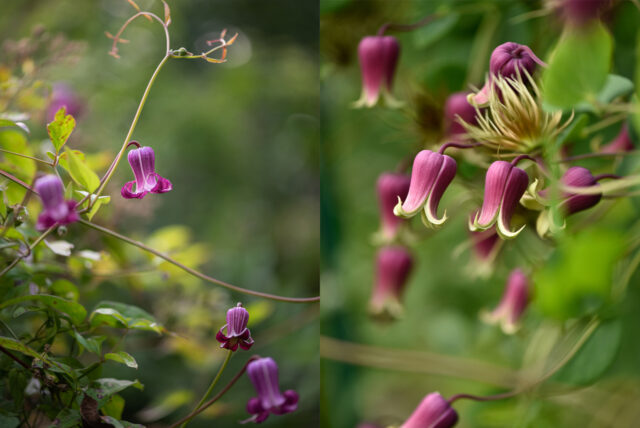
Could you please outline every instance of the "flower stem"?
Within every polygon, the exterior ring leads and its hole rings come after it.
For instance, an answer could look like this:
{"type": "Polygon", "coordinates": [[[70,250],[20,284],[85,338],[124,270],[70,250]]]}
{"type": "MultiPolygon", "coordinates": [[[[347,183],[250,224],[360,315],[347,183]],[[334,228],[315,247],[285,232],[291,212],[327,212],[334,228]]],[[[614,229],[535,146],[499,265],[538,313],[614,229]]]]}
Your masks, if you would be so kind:
{"type": "Polygon", "coordinates": [[[415,23],[411,24],[386,23],[381,26],[377,33],[378,36],[383,36],[385,32],[389,30],[398,31],[411,31],[426,25],[439,16],[437,13],[435,13],[425,17],[419,21],[415,23]]]}
{"type": "MultiPolygon", "coordinates": [[[[157,66],[150,79],[146,87],[128,132],[125,138],[121,148],[111,165],[101,180],[98,188],[95,192],[96,197],[92,199],[87,208],[87,211],[93,205],[93,201],[96,201],[101,194],[114,173],[126,150],[129,144],[130,139],[135,129],[148,96],[153,85],[160,71],[166,62],[171,57],[169,50],[157,66]]],[[[82,205],[90,195],[90,193],[80,201],[78,205],[82,205]]]]}
{"type": "Polygon", "coordinates": [[[78,222],[84,225],[121,240],[159,257],[190,274],[200,279],[232,290],[241,293],[254,296],[283,302],[294,303],[306,303],[317,302],[320,300],[320,296],[301,298],[286,297],[247,289],[222,281],[204,274],[177,261],[165,254],[147,246],[140,242],[127,237],[116,232],[83,219],[80,219],[78,222]]]}
{"type": "Polygon", "coordinates": [[[244,373],[249,363],[261,357],[257,355],[253,355],[255,356],[250,357],[241,369],[223,389],[211,399],[182,419],[170,426],[169,428],[177,428],[182,424],[187,422],[202,412],[207,408],[213,404],[227,392],[237,381],[244,373]]]}
{"type": "MultiPolygon", "coordinates": [[[[226,367],[233,354],[232,350],[228,350],[227,355],[224,361],[210,385],[208,389],[194,409],[194,411],[199,409],[202,406],[213,390],[218,381],[226,367]]],[[[187,426],[189,419],[180,426],[183,428],[187,426]]]]}
{"type": "Polygon", "coordinates": [[[0,148],[0,152],[3,152],[8,154],[25,158],[48,165],[49,166],[54,166],[53,163],[45,160],[15,152],[3,149],[0,148]]]}
{"type": "Polygon", "coordinates": [[[448,142],[448,143],[443,144],[440,148],[438,152],[439,154],[443,154],[446,149],[450,147],[464,149],[477,147],[483,145],[482,143],[472,143],[468,144],[452,142],[448,142]]]}

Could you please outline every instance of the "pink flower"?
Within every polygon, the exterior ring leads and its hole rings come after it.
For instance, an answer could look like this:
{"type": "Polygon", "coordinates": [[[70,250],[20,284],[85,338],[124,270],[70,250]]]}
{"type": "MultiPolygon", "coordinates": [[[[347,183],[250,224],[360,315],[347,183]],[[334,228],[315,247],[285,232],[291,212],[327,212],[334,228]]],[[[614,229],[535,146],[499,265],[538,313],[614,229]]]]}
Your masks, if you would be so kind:
{"type": "Polygon", "coordinates": [[[505,291],[499,304],[495,310],[482,316],[486,322],[493,324],[500,323],[502,329],[506,334],[511,334],[517,331],[519,321],[529,302],[530,298],[530,286],[527,276],[519,269],[515,269],[511,273],[507,281],[505,291]]]}
{"type": "Polygon", "coordinates": [[[278,377],[278,367],[275,361],[271,357],[257,359],[249,363],[247,367],[247,373],[257,393],[257,397],[251,398],[247,404],[247,411],[255,416],[244,422],[252,422],[260,423],[267,419],[270,414],[280,415],[292,412],[296,410],[299,397],[297,393],[292,390],[288,390],[283,393],[280,392],[278,377]]]}
{"type": "Polygon", "coordinates": [[[471,231],[486,230],[496,225],[498,234],[504,239],[514,238],[524,229],[524,225],[518,230],[514,232],[510,229],[511,218],[518,204],[528,185],[528,176],[525,171],[505,161],[497,161],[492,163],[487,172],[485,182],[484,199],[482,207],[469,225],[471,231]]]}
{"type": "Polygon", "coordinates": [[[467,123],[473,125],[477,124],[476,112],[476,108],[468,102],[468,98],[469,92],[457,92],[450,95],[447,99],[444,109],[445,129],[448,136],[453,137],[466,133],[464,126],[458,121],[458,117],[467,123]]]}
{"type": "Polygon", "coordinates": [[[401,246],[390,246],[386,247],[382,247],[378,252],[376,259],[376,275],[374,287],[369,306],[372,314],[381,316],[386,315],[393,317],[399,316],[402,311],[402,307],[400,301],[409,277],[413,267],[413,258],[407,249],[401,246]]]}
{"type": "Polygon", "coordinates": [[[400,428],[449,428],[455,426],[458,420],[457,412],[452,408],[449,402],[438,393],[434,392],[426,396],[416,409],[400,428]]]}
{"type": "Polygon", "coordinates": [[[600,153],[612,153],[625,152],[634,150],[634,145],[630,137],[628,128],[628,124],[625,123],[622,127],[619,133],[614,140],[605,145],[600,148],[600,153]]]}
{"type": "Polygon", "coordinates": [[[128,182],[122,187],[121,192],[122,196],[127,199],[136,198],[141,199],[148,193],[164,193],[172,190],[172,185],[170,181],[162,177],[155,172],[155,154],[151,147],[144,146],[131,150],[128,154],[128,159],[135,177],[135,181],[128,182]],[[135,184],[135,191],[132,189],[135,184]]]}
{"type": "Polygon", "coordinates": [[[249,318],[249,313],[239,302],[237,306],[228,310],[226,316],[227,323],[222,327],[220,329],[216,335],[216,340],[221,343],[221,348],[225,348],[231,351],[236,351],[239,345],[243,350],[249,350],[254,343],[247,325],[249,318]],[[226,335],[222,332],[226,327],[226,335]]]}
{"type": "Polygon", "coordinates": [[[395,215],[405,218],[411,218],[421,211],[423,223],[429,227],[440,227],[447,219],[446,212],[438,219],[437,210],[440,199],[455,176],[457,168],[455,160],[449,156],[427,150],[423,150],[414,157],[410,186],[404,203],[400,198],[394,210],[395,215]]]}
{"type": "Polygon", "coordinates": [[[36,229],[43,230],[55,225],[65,225],[77,221],[79,218],[76,209],[76,202],[72,200],[65,200],[63,183],[57,175],[50,174],[42,177],[36,180],[34,187],[42,201],[44,208],[37,220],[36,229]]]}
{"type": "Polygon", "coordinates": [[[381,93],[390,106],[395,106],[399,103],[391,97],[391,90],[398,60],[400,53],[400,46],[396,38],[392,36],[368,36],[361,40],[358,47],[358,55],[360,63],[363,87],[361,97],[355,104],[356,107],[371,107],[377,104],[379,97],[381,93]]]}
{"type": "Polygon", "coordinates": [[[377,191],[380,213],[382,234],[385,240],[393,240],[396,236],[399,226],[406,221],[394,215],[394,208],[399,198],[402,199],[406,198],[410,183],[410,178],[404,174],[388,173],[382,173],[378,179],[377,184],[377,191]]]}

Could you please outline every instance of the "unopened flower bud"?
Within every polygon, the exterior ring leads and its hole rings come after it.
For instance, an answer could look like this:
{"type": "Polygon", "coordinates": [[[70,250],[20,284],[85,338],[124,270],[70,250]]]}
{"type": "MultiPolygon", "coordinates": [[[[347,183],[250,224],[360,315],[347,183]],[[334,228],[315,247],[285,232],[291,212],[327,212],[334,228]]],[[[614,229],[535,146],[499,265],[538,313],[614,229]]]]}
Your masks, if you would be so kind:
{"type": "Polygon", "coordinates": [[[600,148],[600,153],[611,153],[626,152],[634,150],[634,145],[631,139],[629,132],[628,125],[625,123],[616,137],[612,141],[605,145],[600,148]]]}
{"type": "Polygon", "coordinates": [[[377,184],[377,191],[381,222],[381,233],[384,239],[389,241],[394,239],[400,226],[405,220],[394,215],[394,208],[399,198],[404,200],[408,192],[410,182],[410,178],[404,174],[390,173],[382,173],[378,179],[377,184]]]}
{"type": "Polygon", "coordinates": [[[455,426],[458,420],[457,412],[452,408],[449,402],[438,393],[434,392],[426,396],[416,409],[400,428],[449,428],[455,426]]]}
{"type": "Polygon", "coordinates": [[[529,280],[521,269],[516,269],[511,272],[508,278],[504,294],[499,304],[495,310],[490,313],[483,314],[483,319],[487,322],[493,324],[500,323],[502,329],[506,334],[511,334],[517,331],[519,321],[529,302],[530,298],[530,289],[529,280]]]}
{"type": "Polygon", "coordinates": [[[369,36],[362,39],[358,47],[358,55],[360,64],[362,79],[362,93],[361,97],[355,104],[356,107],[371,107],[377,104],[380,95],[382,94],[388,104],[394,106],[399,103],[391,97],[391,90],[398,60],[400,53],[400,45],[396,38],[392,36],[369,36]]]}
{"type": "Polygon", "coordinates": [[[465,122],[471,125],[477,124],[476,112],[476,108],[468,102],[468,98],[469,92],[457,92],[450,95],[447,99],[444,109],[445,131],[448,137],[453,137],[467,132],[464,127],[459,121],[460,118],[465,122]]]}
{"type": "Polygon", "coordinates": [[[401,313],[402,309],[401,300],[404,290],[413,267],[413,258],[407,249],[401,246],[391,246],[381,248],[378,252],[376,259],[376,276],[373,291],[370,302],[370,310],[373,315],[380,316],[389,316],[393,318],[398,317],[401,313]]]}

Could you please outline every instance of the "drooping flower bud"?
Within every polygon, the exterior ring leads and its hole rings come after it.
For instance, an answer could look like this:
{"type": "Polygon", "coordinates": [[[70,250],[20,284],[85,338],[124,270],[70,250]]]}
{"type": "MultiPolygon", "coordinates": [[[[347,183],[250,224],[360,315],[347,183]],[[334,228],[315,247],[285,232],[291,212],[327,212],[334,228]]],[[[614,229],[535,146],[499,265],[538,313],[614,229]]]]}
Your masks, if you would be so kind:
{"type": "Polygon", "coordinates": [[[612,141],[605,145],[600,148],[600,153],[612,153],[625,152],[634,150],[634,145],[631,139],[629,134],[628,125],[625,123],[616,137],[612,141]]]}
{"type": "Polygon", "coordinates": [[[485,180],[484,200],[482,207],[469,225],[472,231],[485,230],[495,225],[498,233],[503,239],[514,238],[524,229],[524,225],[515,232],[510,229],[511,218],[518,204],[528,185],[528,176],[525,171],[505,161],[495,161],[488,169],[485,180]]]}
{"type": "Polygon", "coordinates": [[[475,107],[468,102],[468,98],[469,92],[457,92],[450,95],[445,103],[444,112],[445,128],[447,136],[452,137],[466,133],[464,126],[459,122],[458,118],[471,125],[477,124],[476,111],[475,107]]]}
{"type": "Polygon", "coordinates": [[[227,323],[222,327],[220,329],[216,335],[216,340],[221,343],[221,348],[225,348],[235,352],[239,345],[242,349],[246,350],[250,349],[254,342],[251,336],[250,331],[247,327],[247,325],[249,318],[249,312],[244,308],[240,302],[237,306],[228,310],[226,316],[227,323]],[[222,332],[226,327],[226,335],[222,332]]]}
{"type": "Polygon", "coordinates": [[[511,334],[518,330],[518,323],[530,300],[530,287],[529,280],[521,269],[516,269],[511,272],[508,278],[504,294],[499,304],[493,312],[483,314],[482,319],[491,324],[495,324],[500,323],[502,329],[505,333],[511,334]]]}
{"type": "Polygon", "coordinates": [[[123,197],[129,199],[136,198],[141,199],[148,193],[164,193],[172,190],[172,185],[170,181],[162,177],[155,172],[155,154],[152,148],[147,146],[143,146],[132,150],[128,153],[128,159],[135,177],[135,181],[128,182],[122,187],[121,192],[123,197]],[[135,191],[132,189],[135,184],[135,191]]]}
{"type": "Polygon", "coordinates": [[[493,270],[493,263],[501,247],[502,242],[494,226],[490,229],[470,232],[470,237],[473,253],[473,259],[469,266],[469,273],[475,277],[486,277],[490,275],[493,270]]]}
{"type": "Polygon", "coordinates": [[[270,413],[280,415],[292,412],[296,410],[299,397],[295,391],[291,390],[287,390],[283,393],[280,392],[278,376],[278,367],[275,361],[271,357],[257,359],[251,362],[247,366],[247,373],[257,393],[257,397],[251,398],[247,404],[247,411],[254,416],[245,422],[253,422],[260,423],[267,419],[270,413]]]}
{"type": "Polygon", "coordinates": [[[382,173],[378,179],[377,184],[377,191],[381,222],[381,234],[387,242],[394,239],[400,226],[405,220],[394,215],[394,208],[399,198],[402,199],[406,198],[410,182],[410,178],[404,174],[390,173],[382,173]]]}
{"type": "Polygon", "coordinates": [[[394,215],[409,219],[422,210],[422,219],[425,226],[436,228],[440,226],[447,220],[446,211],[438,219],[437,210],[439,202],[445,191],[455,176],[457,168],[455,160],[449,156],[427,150],[422,150],[416,156],[413,163],[410,187],[406,198],[403,203],[400,198],[394,209],[394,215]]]}
{"type": "MultiPolygon", "coordinates": [[[[602,197],[602,193],[594,194],[579,194],[564,192],[563,195],[564,199],[561,205],[561,209],[568,215],[591,208],[599,202],[602,197]]],[[[584,187],[597,186],[597,180],[588,169],[576,166],[568,169],[563,176],[561,181],[565,186],[576,187],[584,187]]]]}
{"type": "Polygon", "coordinates": [[[391,246],[387,247],[382,247],[378,252],[376,259],[376,276],[373,290],[369,305],[370,311],[373,315],[380,316],[398,317],[402,311],[401,299],[410,274],[413,267],[413,258],[407,249],[401,246],[391,246]]]}
{"type": "Polygon", "coordinates": [[[400,53],[400,45],[396,38],[392,36],[368,36],[361,40],[358,47],[358,55],[360,64],[362,79],[362,93],[360,99],[354,103],[354,107],[371,107],[377,104],[380,94],[391,107],[395,107],[400,103],[391,96],[391,90],[398,60],[400,53]]]}
{"type": "Polygon", "coordinates": [[[449,428],[455,426],[458,420],[458,414],[451,406],[449,402],[438,393],[434,392],[426,396],[410,416],[400,428],[449,428]]]}
{"type": "Polygon", "coordinates": [[[44,230],[54,225],[65,225],[77,221],[79,218],[76,211],[76,202],[72,200],[65,200],[63,183],[57,175],[50,174],[42,177],[36,180],[34,184],[34,188],[41,198],[44,208],[37,220],[36,229],[40,230],[44,230]]]}
{"type": "Polygon", "coordinates": [[[516,77],[525,71],[532,76],[538,65],[546,66],[546,64],[538,58],[528,46],[512,42],[506,42],[495,48],[491,55],[490,62],[490,73],[486,82],[481,91],[474,95],[470,95],[469,99],[473,104],[481,106],[488,103],[490,91],[494,90],[493,83],[494,76],[511,77],[516,77]]]}
{"type": "Polygon", "coordinates": [[[73,116],[76,119],[81,116],[84,110],[84,104],[80,98],[76,94],[71,87],[63,83],[55,83],[53,87],[51,99],[47,108],[47,121],[51,122],[54,120],[56,112],[62,107],[66,107],[66,113],[73,116]]]}

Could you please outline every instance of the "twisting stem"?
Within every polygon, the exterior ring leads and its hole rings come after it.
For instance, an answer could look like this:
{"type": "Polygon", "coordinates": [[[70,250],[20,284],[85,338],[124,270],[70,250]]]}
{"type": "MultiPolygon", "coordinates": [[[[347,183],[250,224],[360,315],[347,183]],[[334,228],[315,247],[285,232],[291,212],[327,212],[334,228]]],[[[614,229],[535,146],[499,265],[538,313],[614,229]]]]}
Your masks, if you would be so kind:
{"type": "Polygon", "coordinates": [[[483,144],[478,142],[476,143],[472,143],[468,144],[453,142],[447,142],[441,146],[438,152],[439,154],[443,154],[446,149],[450,147],[458,148],[463,149],[472,148],[483,145],[483,144]]]}
{"type": "MultiPolygon", "coordinates": [[[[233,351],[227,350],[227,355],[224,361],[213,380],[210,385],[208,389],[194,409],[194,411],[199,409],[202,406],[213,390],[219,379],[222,373],[225,369],[227,365],[233,354],[233,351]]],[[[189,421],[187,419],[181,426],[181,428],[186,427],[189,421]]]]}
{"type": "Polygon", "coordinates": [[[433,14],[429,15],[417,22],[413,24],[404,24],[390,23],[386,23],[379,28],[377,35],[382,37],[387,30],[399,31],[411,31],[415,29],[419,28],[427,24],[440,15],[436,13],[433,14]]]}
{"type": "MultiPolygon", "coordinates": [[[[149,81],[144,92],[130,127],[119,152],[101,181],[99,186],[95,193],[96,197],[91,200],[96,201],[101,194],[107,184],[115,171],[128,146],[131,137],[134,131],[151,88],[163,66],[170,57],[169,53],[167,52],[156,68],[149,81]]],[[[86,201],[90,194],[88,194],[77,204],[80,205],[86,201]]],[[[85,210],[91,209],[91,202],[85,210]]]]}
{"type": "Polygon", "coordinates": [[[537,160],[529,155],[524,154],[518,156],[511,161],[511,165],[516,166],[521,160],[526,159],[530,160],[537,164],[537,160]]]}
{"type": "Polygon", "coordinates": [[[255,356],[250,357],[245,364],[241,369],[223,389],[216,395],[211,399],[205,403],[199,408],[195,410],[189,415],[170,426],[169,428],[175,428],[186,422],[187,422],[202,412],[207,408],[213,404],[227,392],[237,381],[244,373],[249,363],[261,357],[257,355],[253,355],[255,356]]]}
{"type": "Polygon", "coordinates": [[[177,261],[165,254],[147,246],[140,242],[120,234],[116,232],[83,219],[79,219],[79,223],[121,240],[159,257],[190,274],[207,282],[213,283],[237,292],[258,297],[279,301],[293,303],[308,303],[320,301],[320,296],[304,298],[297,298],[281,296],[247,289],[222,281],[204,274],[177,261]]]}

